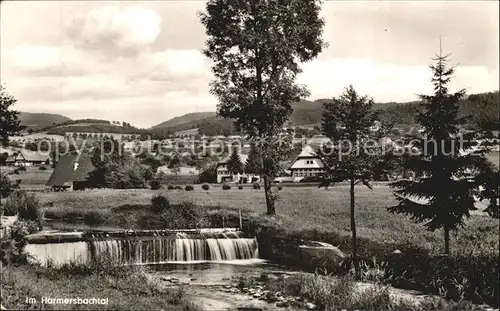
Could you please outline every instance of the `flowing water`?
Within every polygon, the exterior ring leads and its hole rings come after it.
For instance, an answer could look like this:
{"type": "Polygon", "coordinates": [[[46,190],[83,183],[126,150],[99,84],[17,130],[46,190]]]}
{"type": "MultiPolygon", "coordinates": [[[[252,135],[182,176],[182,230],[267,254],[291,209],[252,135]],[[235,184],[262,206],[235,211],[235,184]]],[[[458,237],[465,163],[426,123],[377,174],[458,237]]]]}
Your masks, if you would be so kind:
{"type": "Polygon", "coordinates": [[[26,252],[43,265],[49,262],[58,265],[71,262],[85,263],[91,260],[106,257],[119,264],[153,264],[176,263],[186,263],[231,261],[259,259],[257,239],[241,237],[237,232],[214,235],[206,234],[195,237],[191,237],[185,234],[179,233],[175,236],[162,236],[133,238],[99,239],[87,241],[60,243],[30,244],[26,245],[26,252]]]}

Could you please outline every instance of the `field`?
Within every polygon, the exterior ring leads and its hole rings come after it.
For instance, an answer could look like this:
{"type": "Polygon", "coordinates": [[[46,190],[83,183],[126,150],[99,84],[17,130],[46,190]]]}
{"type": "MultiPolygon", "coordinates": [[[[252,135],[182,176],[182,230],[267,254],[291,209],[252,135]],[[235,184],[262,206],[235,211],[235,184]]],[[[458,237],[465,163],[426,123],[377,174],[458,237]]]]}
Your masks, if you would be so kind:
{"type": "MultiPolygon", "coordinates": [[[[21,189],[30,190],[42,190],[45,188],[45,184],[48,180],[53,170],[50,166],[45,166],[48,168],[45,170],[40,170],[39,167],[26,167],[26,171],[19,171],[19,174],[13,174],[9,176],[14,180],[18,180],[18,179],[22,180],[21,185],[20,184],[21,189]]],[[[12,171],[16,169],[16,167],[0,167],[1,171],[6,173],[12,171]]]]}
{"type": "MultiPolygon", "coordinates": [[[[245,215],[262,217],[266,210],[263,190],[254,190],[250,188],[223,190],[219,187],[204,191],[197,185],[194,190],[189,192],[176,190],[91,190],[80,192],[65,192],[61,193],[47,192],[39,193],[42,204],[49,215],[62,215],[70,213],[84,214],[91,211],[99,210],[103,212],[112,213],[121,207],[133,205],[148,205],[152,197],[157,194],[165,195],[173,202],[190,201],[206,207],[223,207],[233,210],[241,209],[245,215]]],[[[313,187],[285,187],[280,192],[280,199],[277,205],[277,216],[275,220],[283,227],[293,231],[318,230],[324,232],[336,232],[342,235],[350,235],[349,206],[349,190],[347,186],[339,185],[326,190],[313,187]]],[[[405,217],[388,213],[386,207],[396,203],[387,185],[379,184],[372,190],[358,186],[356,194],[356,215],[358,236],[381,243],[407,244],[421,247],[436,252],[441,252],[443,243],[441,231],[431,232],[424,230],[422,225],[414,223],[405,217]]],[[[471,253],[487,253],[498,252],[499,241],[498,240],[499,226],[498,222],[481,213],[477,213],[466,220],[465,227],[452,236],[452,251],[471,253]]]]}

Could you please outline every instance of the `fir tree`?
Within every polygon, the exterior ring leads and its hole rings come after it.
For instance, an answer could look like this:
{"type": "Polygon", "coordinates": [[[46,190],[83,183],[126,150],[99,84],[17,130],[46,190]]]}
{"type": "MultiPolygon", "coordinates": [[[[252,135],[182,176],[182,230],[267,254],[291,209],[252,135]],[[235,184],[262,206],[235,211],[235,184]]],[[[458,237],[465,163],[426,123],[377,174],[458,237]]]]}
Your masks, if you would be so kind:
{"type": "Polygon", "coordinates": [[[251,143],[247,161],[246,160],[245,168],[245,172],[249,174],[259,175],[260,176],[262,172],[262,159],[260,155],[260,153],[255,143],[251,143]]]}
{"type": "Polygon", "coordinates": [[[233,148],[233,150],[230,156],[229,161],[227,166],[229,172],[234,175],[243,173],[243,165],[239,154],[237,148],[233,148]]]}
{"type": "Polygon", "coordinates": [[[463,150],[470,150],[471,143],[458,136],[460,124],[464,123],[465,119],[458,117],[459,108],[458,101],[466,95],[463,89],[455,93],[449,93],[448,87],[454,72],[454,67],[447,67],[448,55],[443,56],[441,51],[433,60],[437,63],[429,66],[433,73],[432,83],[434,87],[434,95],[419,95],[423,103],[423,110],[417,114],[417,121],[423,128],[423,137],[419,139],[414,139],[416,147],[420,150],[419,155],[409,157],[405,164],[408,169],[416,173],[416,180],[401,180],[391,184],[399,204],[389,208],[389,212],[408,215],[416,222],[425,222],[425,227],[431,231],[443,228],[444,236],[444,254],[450,254],[450,231],[458,229],[463,223],[464,217],[470,217],[470,211],[474,209],[474,195],[476,191],[476,186],[471,177],[471,172],[477,171],[483,158],[463,150]]]}

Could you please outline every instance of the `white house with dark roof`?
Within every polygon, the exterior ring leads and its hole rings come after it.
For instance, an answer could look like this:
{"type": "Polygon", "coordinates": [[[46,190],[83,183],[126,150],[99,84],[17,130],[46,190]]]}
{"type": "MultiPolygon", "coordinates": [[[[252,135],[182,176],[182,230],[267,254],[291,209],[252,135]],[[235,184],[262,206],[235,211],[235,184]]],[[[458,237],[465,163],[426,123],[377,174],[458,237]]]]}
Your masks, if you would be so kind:
{"type": "MultiPolygon", "coordinates": [[[[217,173],[217,183],[229,182],[244,183],[249,183],[258,182],[260,179],[260,177],[256,175],[243,173],[244,174],[232,174],[229,170],[227,165],[231,156],[230,154],[225,157],[217,163],[216,169],[217,173]]],[[[239,153],[240,160],[244,167],[248,159],[248,154],[239,153]]]]}
{"type": "Polygon", "coordinates": [[[318,176],[322,176],[325,172],[325,164],[323,160],[319,155],[310,145],[306,145],[301,152],[292,162],[289,169],[291,171],[292,177],[298,178],[318,176]]]}

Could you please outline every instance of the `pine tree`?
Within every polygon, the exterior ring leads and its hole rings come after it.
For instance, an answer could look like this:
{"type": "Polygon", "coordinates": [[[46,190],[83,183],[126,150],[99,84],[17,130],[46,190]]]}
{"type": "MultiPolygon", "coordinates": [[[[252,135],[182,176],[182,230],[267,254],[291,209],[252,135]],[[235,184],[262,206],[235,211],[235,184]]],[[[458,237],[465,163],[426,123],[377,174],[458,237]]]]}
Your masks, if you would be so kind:
{"type": "Polygon", "coordinates": [[[373,169],[378,161],[379,153],[364,147],[367,139],[379,138],[370,129],[377,118],[377,114],[373,109],[374,101],[366,96],[360,97],[351,84],[339,98],[334,98],[332,102],[325,102],[322,123],[323,134],[332,140],[333,146],[324,152],[327,156],[323,156],[326,163],[326,178],[320,186],[328,187],[333,182],[348,181],[350,185],[350,216],[352,239],[352,262],[358,278],[357,246],[357,236],[355,218],[355,185],[361,182],[371,189],[372,187],[369,181],[373,174],[373,169]]]}
{"type": "Polygon", "coordinates": [[[243,165],[239,154],[237,148],[233,148],[233,150],[230,156],[229,161],[227,165],[229,173],[230,172],[234,175],[243,173],[243,165]]]}
{"type": "Polygon", "coordinates": [[[389,212],[407,215],[417,222],[425,222],[425,227],[431,231],[443,228],[444,236],[444,254],[450,254],[450,231],[458,229],[463,223],[464,217],[470,217],[470,211],[474,209],[474,196],[476,189],[476,184],[471,180],[470,173],[477,170],[483,158],[463,151],[469,149],[473,144],[458,136],[460,124],[464,123],[465,119],[458,117],[459,108],[458,101],[466,95],[463,89],[455,93],[449,93],[448,86],[454,72],[454,67],[449,68],[447,64],[449,55],[443,55],[441,51],[433,60],[437,63],[429,66],[433,73],[432,83],[434,87],[434,95],[419,95],[423,103],[423,111],[417,113],[417,121],[423,128],[423,138],[414,140],[420,151],[419,155],[409,157],[405,164],[408,169],[416,173],[416,180],[401,180],[390,184],[399,203],[395,206],[389,208],[389,212]]]}
{"type": "Polygon", "coordinates": [[[260,176],[262,173],[262,159],[260,155],[260,153],[255,143],[251,143],[247,161],[246,162],[245,167],[245,171],[247,174],[251,174],[260,176]]]}

